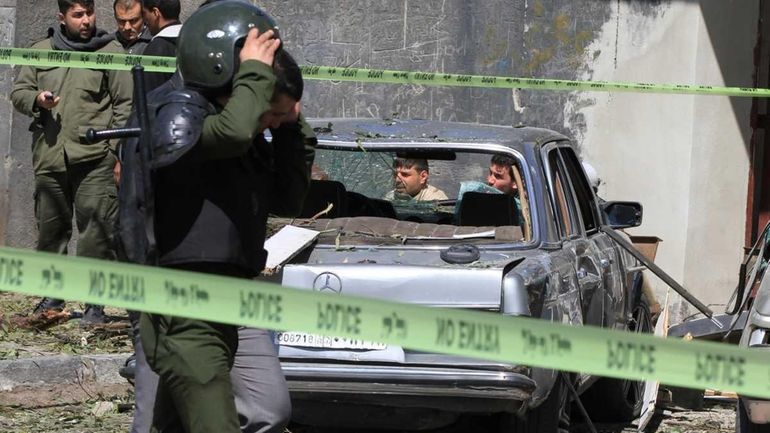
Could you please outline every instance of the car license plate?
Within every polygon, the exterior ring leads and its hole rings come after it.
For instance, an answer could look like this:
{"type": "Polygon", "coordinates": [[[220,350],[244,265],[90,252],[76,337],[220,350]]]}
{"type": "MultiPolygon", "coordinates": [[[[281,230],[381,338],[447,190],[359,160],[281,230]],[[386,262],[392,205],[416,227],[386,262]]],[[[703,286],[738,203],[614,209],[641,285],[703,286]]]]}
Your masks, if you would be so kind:
{"type": "Polygon", "coordinates": [[[374,350],[382,350],[388,348],[385,344],[341,337],[332,337],[310,334],[294,332],[277,332],[274,339],[276,344],[285,346],[318,348],[341,349],[374,350]]]}

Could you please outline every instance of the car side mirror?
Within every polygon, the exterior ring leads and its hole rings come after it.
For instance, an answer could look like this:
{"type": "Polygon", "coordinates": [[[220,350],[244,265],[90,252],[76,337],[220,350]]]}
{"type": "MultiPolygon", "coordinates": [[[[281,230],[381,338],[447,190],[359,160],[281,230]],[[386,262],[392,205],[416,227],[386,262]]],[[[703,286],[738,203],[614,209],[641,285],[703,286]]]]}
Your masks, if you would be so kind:
{"type": "Polygon", "coordinates": [[[637,202],[615,201],[602,203],[602,210],[605,214],[608,225],[614,229],[637,227],[642,224],[643,208],[641,204],[637,202]]]}

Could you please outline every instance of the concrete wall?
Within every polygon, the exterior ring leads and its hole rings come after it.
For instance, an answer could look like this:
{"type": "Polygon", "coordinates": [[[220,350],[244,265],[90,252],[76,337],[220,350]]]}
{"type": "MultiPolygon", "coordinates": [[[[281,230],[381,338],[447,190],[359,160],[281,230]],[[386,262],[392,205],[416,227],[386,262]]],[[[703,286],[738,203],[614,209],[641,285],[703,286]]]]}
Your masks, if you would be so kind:
{"type": "MultiPolygon", "coordinates": [[[[34,248],[36,241],[36,229],[34,218],[31,148],[31,134],[28,130],[30,122],[29,118],[14,111],[11,120],[11,127],[12,138],[10,147],[8,179],[10,187],[8,191],[8,222],[5,239],[7,245],[25,248],[34,248]]],[[[57,9],[56,3],[48,1],[13,1],[17,4],[16,15],[16,24],[14,46],[27,47],[36,41],[45,37],[47,28],[55,22],[57,9]]],[[[11,95],[6,93],[6,100],[11,95]]]]}
{"type": "MultiPolygon", "coordinates": [[[[645,223],[633,233],[657,235],[664,239],[658,251],[658,263],[706,303],[721,311],[737,281],[737,270],[742,257],[749,159],[748,149],[751,131],[749,127],[751,99],[693,96],[615,94],[611,95],[582,95],[577,101],[593,101],[593,107],[578,109],[586,118],[586,132],[581,143],[584,156],[593,162],[606,183],[599,191],[606,199],[635,199],[645,204],[645,223]]],[[[590,47],[603,53],[593,61],[593,76],[603,80],[688,83],[737,86],[752,86],[753,50],[756,41],[758,1],[725,1],[721,2],[678,2],[660,5],[654,13],[639,13],[627,2],[616,3],[613,13],[615,19],[606,23],[601,35],[590,47]]],[[[661,294],[665,285],[657,283],[661,294]]]]}
{"type": "MultiPolygon", "coordinates": [[[[751,85],[752,58],[757,22],[758,0],[725,0],[718,2],[643,0],[266,0],[258,3],[278,19],[286,45],[302,64],[308,64],[552,78],[751,85]]],[[[744,225],[747,170],[748,100],[706,97],[521,91],[517,107],[511,91],[323,82],[311,80],[306,87],[305,112],[311,116],[407,117],[503,124],[525,124],[555,129],[574,136],[580,149],[607,182],[601,192],[607,199],[635,199],[645,203],[645,225],[636,232],[657,235],[665,239],[659,251],[659,263],[710,303],[723,301],[735,281],[744,225]]],[[[12,117],[12,139],[0,177],[14,186],[4,195],[0,194],[0,222],[8,222],[3,237],[10,246],[34,246],[28,119],[17,114],[12,117]]],[[[55,3],[49,0],[31,0],[18,10],[14,46],[26,46],[40,38],[55,16],[55,3]]],[[[100,26],[112,26],[111,2],[97,0],[100,26]]],[[[183,0],[183,16],[188,16],[200,0],[183,0]]],[[[0,122],[8,124],[7,104],[0,103],[0,122]]],[[[7,95],[7,80],[0,79],[0,94],[7,95]]],[[[15,5],[17,1],[0,0],[0,19],[4,4],[15,5]]]]}
{"type": "MultiPolygon", "coordinates": [[[[9,201],[5,198],[9,195],[8,183],[9,173],[13,168],[14,162],[11,146],[11,121],[13,109],[8,98],[9,93],[12,86],[13,72],[9,67],[0,68],[0,118],[0,157],[3,161],[0,165],[0,239],[4,238],[8,228],[9,201]]],[[[0,0],[0,47],[10,47],[14,45],[16,20],[16,0],[0,0]]]]}

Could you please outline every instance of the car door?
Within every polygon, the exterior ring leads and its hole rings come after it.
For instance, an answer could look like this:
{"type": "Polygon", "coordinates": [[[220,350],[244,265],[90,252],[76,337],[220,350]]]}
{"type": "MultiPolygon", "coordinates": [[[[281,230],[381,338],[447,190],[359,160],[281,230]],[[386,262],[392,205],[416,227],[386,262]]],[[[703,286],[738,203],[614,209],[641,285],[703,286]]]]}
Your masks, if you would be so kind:
{"type": "Polygon", "coordinates": [[[558,153],[558,142],[546,144],[541,150],[541,155],[548,193],[548,200],[547,205],[551,206],[559,239],[560,248],[551,251],[549,255],[554,269],[551,283],[553,287],[558,286],[558,293],[551,293],[546,300],[546,305],[552,304],[552,311],[557,310],[562,317],[561,322],[576,325],[584,324],[584,309],[582,305],[582,295],[575,264],[577,260],[578,253],[584,249],[578,215],[575,211],[574,202],[558,153]]]}
{"type": "Polygon", "coordinates": [[[547,156],[557,202],[563,202],[559,210],[562,214],[567,213],[576,224],[576,231],[564,247],[572,249],[571,253],[574,257],[573,265],[580,290],[580,300],[584,323],[595,326],[607,326],[608,322],[607,312],[614,311],[609,308],[612,298],[611,293],[615,284],[612,270],[613,262],[617,263],[606,249],[599,238],[603,235],[599,230],[599,219],[593,196],[574,152],[568,142],[563,142],[549,150],[547,156]]]}
{"type": "Polygon", "coordinates": [[[572,147],[561,147],[559,150],[562,162],[569,178],[580,215],[585,237],[593,253],[578,262],[578,276],[592,273],[600,278],[602,286],[601,292],[593,296],[602,300],[601,317],[593,317],[601,311],[597,308],[588,313],[592,325],[625,328],[624,311],[625,285],[622,266],[623,262],[613,241],[604,233],[600,230],[601,220],[595,196],[590,186],[580,163],[572,147]]]}

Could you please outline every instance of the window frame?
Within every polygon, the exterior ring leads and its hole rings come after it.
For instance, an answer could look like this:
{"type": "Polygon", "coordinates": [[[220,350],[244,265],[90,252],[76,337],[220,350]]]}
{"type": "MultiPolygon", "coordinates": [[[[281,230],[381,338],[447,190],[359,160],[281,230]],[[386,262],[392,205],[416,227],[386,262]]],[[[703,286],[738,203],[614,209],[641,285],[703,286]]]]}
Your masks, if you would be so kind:
{"type": "Polygon", "coordinates": [[[568,176],[575,202],[575,204],[580,216],[580,222],[585,235],[589,236],[599,232],[601,224],[601,219],[598,210],[596,199],[593,190],[589,184],[578,158],[571,146],[560,146],[558,150],[565,169],[570,175],[568,176]],[[578,192],[578,187],[581,188],[587,202],[582,204],[581,193],[578,192]],[[589,228],[585,217],[590,217],[593,221],[593,226],[589,228]]]}
{"type": "MultiPolygon", "coordinates": [[[[479,245],[480,249],[493,251],[500,250],[522,250],[538,248],[542,242],[547,242],[541,236],[541,227],[539,203],[541,199],[535,192],[536,188],[533,178],[534,174],[531,170],[532,166],[527,160],[521,150],[497,143],[485,142],[459,142],[419,143],[399,141],[386,142],[368,141],[364,142],[339,140],[319,139],[317,149],[345,151],[371,151],[396,152],[400,150],[413,150],[416,145],[426,149],[449,150],[489,155],[502,154],[512,156],[517,162],[529,201],[531,232],[530,241],[521,243],[505,242],[491,244],[479,245]]],[[[392,249],[405,250],[443,250],[446,246],[430,245],[403,245],[398,247],[390,246],[376,246],[384,250],[392,249]]],[[[323,246],[319,249],[334,248],[333,246],[323,246]]]]}
{"type": "Polygon", "coordinates": [[[574,192],[567,176],[566,183],[563,179],[566,174],[566,169],[559,150],[562,146],[559,142],[553,142],[543,146],[541,153],[541,157],[543,161],[544,175],[549,192],[549,201],[554,215],[558,233],[562,241],[577,239],[583,237],[583,225],[578,212],[576,212],[576,205],[574,192]],[[559,174],[563,198],[565,202],[567,214],[565,219],[564,210],[560,204],[557,196],[556,181],[555,174],[559,174]],[[572,226],[571,230],[566,230],[565,222],[572,226]],[[556,157],[554,161],[550,160],[552,156],[556,157]]]}

